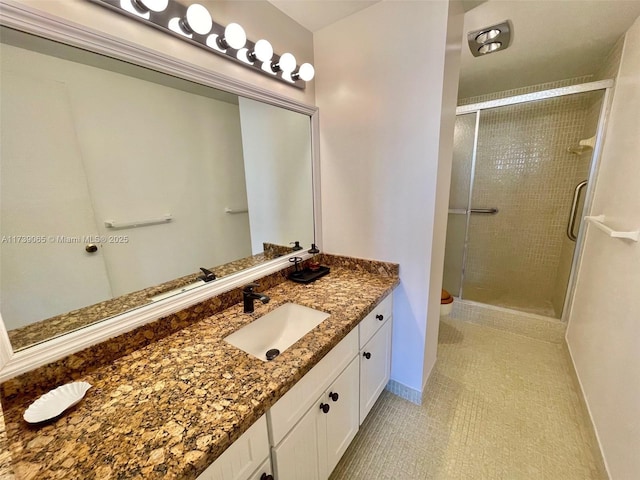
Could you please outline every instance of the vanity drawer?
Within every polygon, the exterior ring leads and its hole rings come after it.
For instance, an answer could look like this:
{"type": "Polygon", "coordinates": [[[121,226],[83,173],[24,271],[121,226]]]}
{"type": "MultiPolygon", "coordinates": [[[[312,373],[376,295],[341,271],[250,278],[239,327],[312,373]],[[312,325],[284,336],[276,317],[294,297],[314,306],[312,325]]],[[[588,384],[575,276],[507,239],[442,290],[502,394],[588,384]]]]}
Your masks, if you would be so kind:
{"type": "Polygon", "coordinates": [[[360,348],[364,347],[367,343],[384,323],[392,316],[393,305],[392,298],[392,294],[390,294],[382,300],[359,324],[359,346],[360,348]]]}
{"type": "Polygon", "coordinates": [[[310,407],[324,391],[344,369],[358,353],[358,346],[357,331],[355,328],[283,396],[267,413],[270,428],[269,433],[272,446],[276,446],[303,416],[310,407]]]}

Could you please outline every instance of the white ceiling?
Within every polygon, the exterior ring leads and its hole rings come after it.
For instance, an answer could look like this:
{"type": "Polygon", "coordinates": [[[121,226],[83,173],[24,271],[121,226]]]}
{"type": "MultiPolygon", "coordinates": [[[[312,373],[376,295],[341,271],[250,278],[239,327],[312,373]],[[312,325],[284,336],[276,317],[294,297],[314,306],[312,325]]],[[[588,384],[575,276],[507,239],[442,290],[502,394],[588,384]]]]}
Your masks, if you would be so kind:
{"type": "MultiPolygon", "coordinates": [[[[586,75],[595,73],[616,42],[626,31],[640,14],[640,0],[463,0],[463,5],[466,10],[462,51],[459,97],[462,98],[586,75]],[[481,57],[472,57],[466,41],[466,33],[498,23],[510,19],[513,27],[512,42],[508,49],[481,57]]],[[[313,32],[372,5],[380,1],[350,0],[268,0],[274,5],[305,28],[313,32]]]]}
{"type": "Polygon", "coordinates": [[[267,0],[291,18],[311,32],[314,32],[324,27],[380,1],[381,0],[366,1],[368,0],[349,0],[345,1],[339,0],[267,0]]]}

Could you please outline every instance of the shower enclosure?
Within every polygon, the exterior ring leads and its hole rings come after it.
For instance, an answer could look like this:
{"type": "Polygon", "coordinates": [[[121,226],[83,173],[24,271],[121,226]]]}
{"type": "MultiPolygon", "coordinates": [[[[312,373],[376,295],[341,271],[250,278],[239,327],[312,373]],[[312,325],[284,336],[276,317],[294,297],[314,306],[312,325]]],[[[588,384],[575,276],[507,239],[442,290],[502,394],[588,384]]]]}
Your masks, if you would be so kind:
{"type": "Polygon", "coordinates": [[[592,193],[596,153],[599,148],[605,101],[611,81],[600,81],[458,107],[455,129],[454,155],[450,195],[443,287],[455,296],[483,303],[561,319],[581,237],[581,218],[592,193]]]}

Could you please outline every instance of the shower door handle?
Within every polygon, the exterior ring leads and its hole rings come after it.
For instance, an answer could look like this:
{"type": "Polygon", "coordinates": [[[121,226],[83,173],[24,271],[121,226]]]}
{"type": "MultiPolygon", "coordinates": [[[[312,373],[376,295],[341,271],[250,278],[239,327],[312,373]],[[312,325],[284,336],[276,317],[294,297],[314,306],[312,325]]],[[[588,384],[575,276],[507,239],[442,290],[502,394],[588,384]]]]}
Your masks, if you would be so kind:
{"type": "Polygon", "coordinates": [[[577,236],[574,233],[577,217],[577,209],[582,189],[587,186],[587,179],[586,181],[581,182],[575,187],[572,205],[571,210],[569,217],[569,221],[567,227],[567,235],[570,240],[575,242],[577,240],[577,236]]]}

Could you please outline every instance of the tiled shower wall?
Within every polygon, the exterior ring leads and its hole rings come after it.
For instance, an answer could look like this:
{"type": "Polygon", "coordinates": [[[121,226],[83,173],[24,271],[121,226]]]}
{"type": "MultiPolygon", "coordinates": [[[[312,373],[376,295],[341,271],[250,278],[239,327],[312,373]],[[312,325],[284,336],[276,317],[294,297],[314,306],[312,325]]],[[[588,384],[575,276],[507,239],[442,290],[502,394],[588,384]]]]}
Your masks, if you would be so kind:
{"type": "MultiPolygon", "coordinates": [[[[564,236],[555,287],[552,299],[552,303],[557,316],[561,315],[573,258],[575,243],[564,236]]],[[[624,34],[616,43],[599,70],[591,80],[595,81],[616,78],[624,44],[624,34]]],[[[596,134],[602,102],[600,95],[594,93],[588,101],[587,116],[581,136],[582,140],[589,138],[596,134]]],[[[587,151],[577,156],[578,162],[574,179],[574,185],[588,179],[592,156],[592,151],[587,151]]],[[[581,213],[584,205],[581,201],[578,206],[581,213]]],[[[583,190],[582,200],[587,190],[583,190]]]]}

